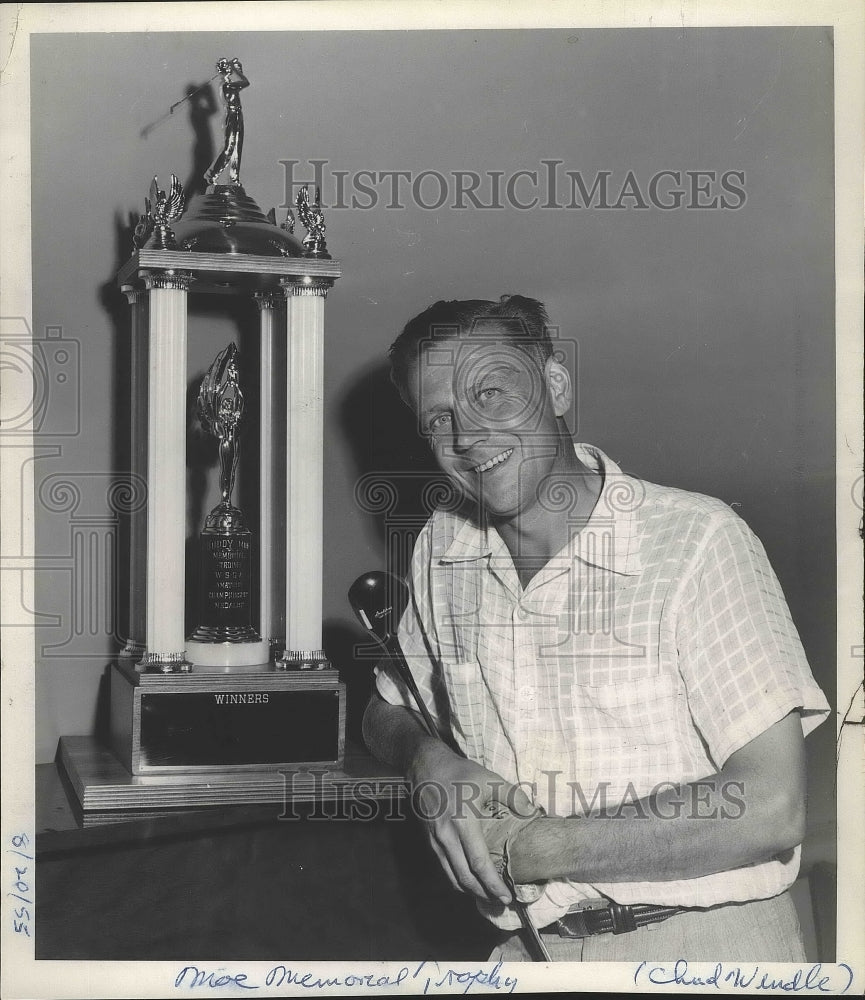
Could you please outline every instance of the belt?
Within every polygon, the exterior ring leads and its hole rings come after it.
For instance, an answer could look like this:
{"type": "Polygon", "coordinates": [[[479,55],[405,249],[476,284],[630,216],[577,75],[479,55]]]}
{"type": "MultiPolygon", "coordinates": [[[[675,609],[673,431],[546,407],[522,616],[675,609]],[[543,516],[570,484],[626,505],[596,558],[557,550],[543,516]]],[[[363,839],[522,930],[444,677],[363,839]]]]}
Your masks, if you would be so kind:
{"type": "Polygon", "coordinates": [[[541,929],[542,933],[555,933],[564,938],[580,938],[604,933],[623,934],[644,926],[665,920],[685,910],[681,907],[644,904],[625,905],[610,903],[596,907],[587,907],[569,912],[551,924],[541,929]]]}

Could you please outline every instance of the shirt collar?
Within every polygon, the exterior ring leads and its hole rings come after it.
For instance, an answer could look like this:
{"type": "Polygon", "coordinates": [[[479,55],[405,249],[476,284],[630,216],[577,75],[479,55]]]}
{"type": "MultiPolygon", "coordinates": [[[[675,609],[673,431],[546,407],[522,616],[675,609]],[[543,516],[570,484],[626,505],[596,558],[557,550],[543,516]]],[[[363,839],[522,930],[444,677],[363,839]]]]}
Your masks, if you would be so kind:
{"type": "MultiPolygon", "coordinates": [[[[619,466],[598,448],[584,443],[574,443],[575,455],[588,467],[603,474],[603,486],[592,514],[583,529],[570,539],[566,550],[568,557],[621,575],[635,575],[641,572],[635,514],[644,494],[642,482],[623,473],[619,466]]],[[[481,528],[468,519],[463,519],[451,542],[439,559],[442,563],[471,561],[491,555],[505,544],[493,527],[481,528]]]]}

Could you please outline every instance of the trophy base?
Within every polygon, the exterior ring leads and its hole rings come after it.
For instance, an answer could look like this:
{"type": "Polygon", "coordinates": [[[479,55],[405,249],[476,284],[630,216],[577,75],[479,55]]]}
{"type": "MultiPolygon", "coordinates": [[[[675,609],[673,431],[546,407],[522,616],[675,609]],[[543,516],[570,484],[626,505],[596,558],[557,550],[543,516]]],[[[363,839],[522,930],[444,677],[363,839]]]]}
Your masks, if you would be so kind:
{"type": "MultiPolygon", "coordinates": [[[[405,794],[405,779],[394,770],[369,757],[361,748],[348,745],[343,766],[325,769],[210,773],[139,777],[131,775],[112,752],[91,736],[60,736],[58,767],[65,784],[67,780],[75,823],[84,828],[118,824],[142,824],[144,837],[171,831],[180,833],[198,829],[214,831],[222,827],[231,814],[243,816],[242,822],[278,815],[294,804],[332,802],[339,811],[355,797],[368,803],[371,798],[394,802],[405,794]],[[156,818],[162,823],[158,830],[147,824],[156,818]],[[189,822],[193,812],[197,820],[189,822]]],[[[69,832],[61,821],[59,830],[69,832]]],[[[104,842],[113,842],[110,834],[104,842]]],[[[59,817],[52,815],[52,823],[59,817]]]]}
{"type": "Polygon", "coordinates": [[[267,670],[270,653],[270,643],[266,641],[199,641],[190,638],[185,644],[186,656],[193,665],[193,669],[200,672],[210,666],[218,668],[259,666],[260,670],[267,670]]]}
{"type": "Polygon", "coordinates": [[[141,672],[123,661],[111,667],[111,748],[131,775],[159,775],[228,772],[299,770],[314,766],[341,767],[344,755],[345,729],[345,689],[336,670],[284,672],[263,666],[256,671],[226,669],[207,672],[165,675],[141,672]]]}

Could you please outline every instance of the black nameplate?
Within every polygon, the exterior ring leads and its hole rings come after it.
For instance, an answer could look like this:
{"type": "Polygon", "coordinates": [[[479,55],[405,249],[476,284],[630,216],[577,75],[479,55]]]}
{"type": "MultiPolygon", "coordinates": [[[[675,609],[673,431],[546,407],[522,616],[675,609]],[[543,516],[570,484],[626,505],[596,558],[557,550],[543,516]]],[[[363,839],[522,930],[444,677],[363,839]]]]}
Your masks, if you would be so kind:
{"type": "Polygon", "coordinates": [[[337,690],[298,691],[175,693],[141,693],[141,765],[167,767],[257,765],[336,761],[339,755],[339,694],[337,690]]]}

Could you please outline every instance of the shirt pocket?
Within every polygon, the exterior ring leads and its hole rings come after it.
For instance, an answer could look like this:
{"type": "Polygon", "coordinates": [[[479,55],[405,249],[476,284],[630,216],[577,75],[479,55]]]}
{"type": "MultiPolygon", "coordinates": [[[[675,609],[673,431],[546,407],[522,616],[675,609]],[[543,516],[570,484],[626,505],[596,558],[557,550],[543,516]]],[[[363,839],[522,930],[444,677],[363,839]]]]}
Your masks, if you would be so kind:
{"type": "Polygon", "coordinates": [[[579,707],[589,707],[600,720],[605,720],[608,726],[642,735],[641,743],[662,743],[669,739],[669,728],[675,715],[677,685],[670,675],[661,672],[637,679],[594,685],[574,685],[574,695],[579,707]]]}
{"type": "Polygon", "coordinates": [[[681,727],[684,698],[675,678],[665,672],[655,675],[618,683],[598,685],[574,685],[572,691],[573,729],[580,771],[592,787],[604,785],[613,802],[635,789],[639,797],[649,794],[660,782],[677,781],[682,776],[683,752],[681,741],[681,727]]]}

